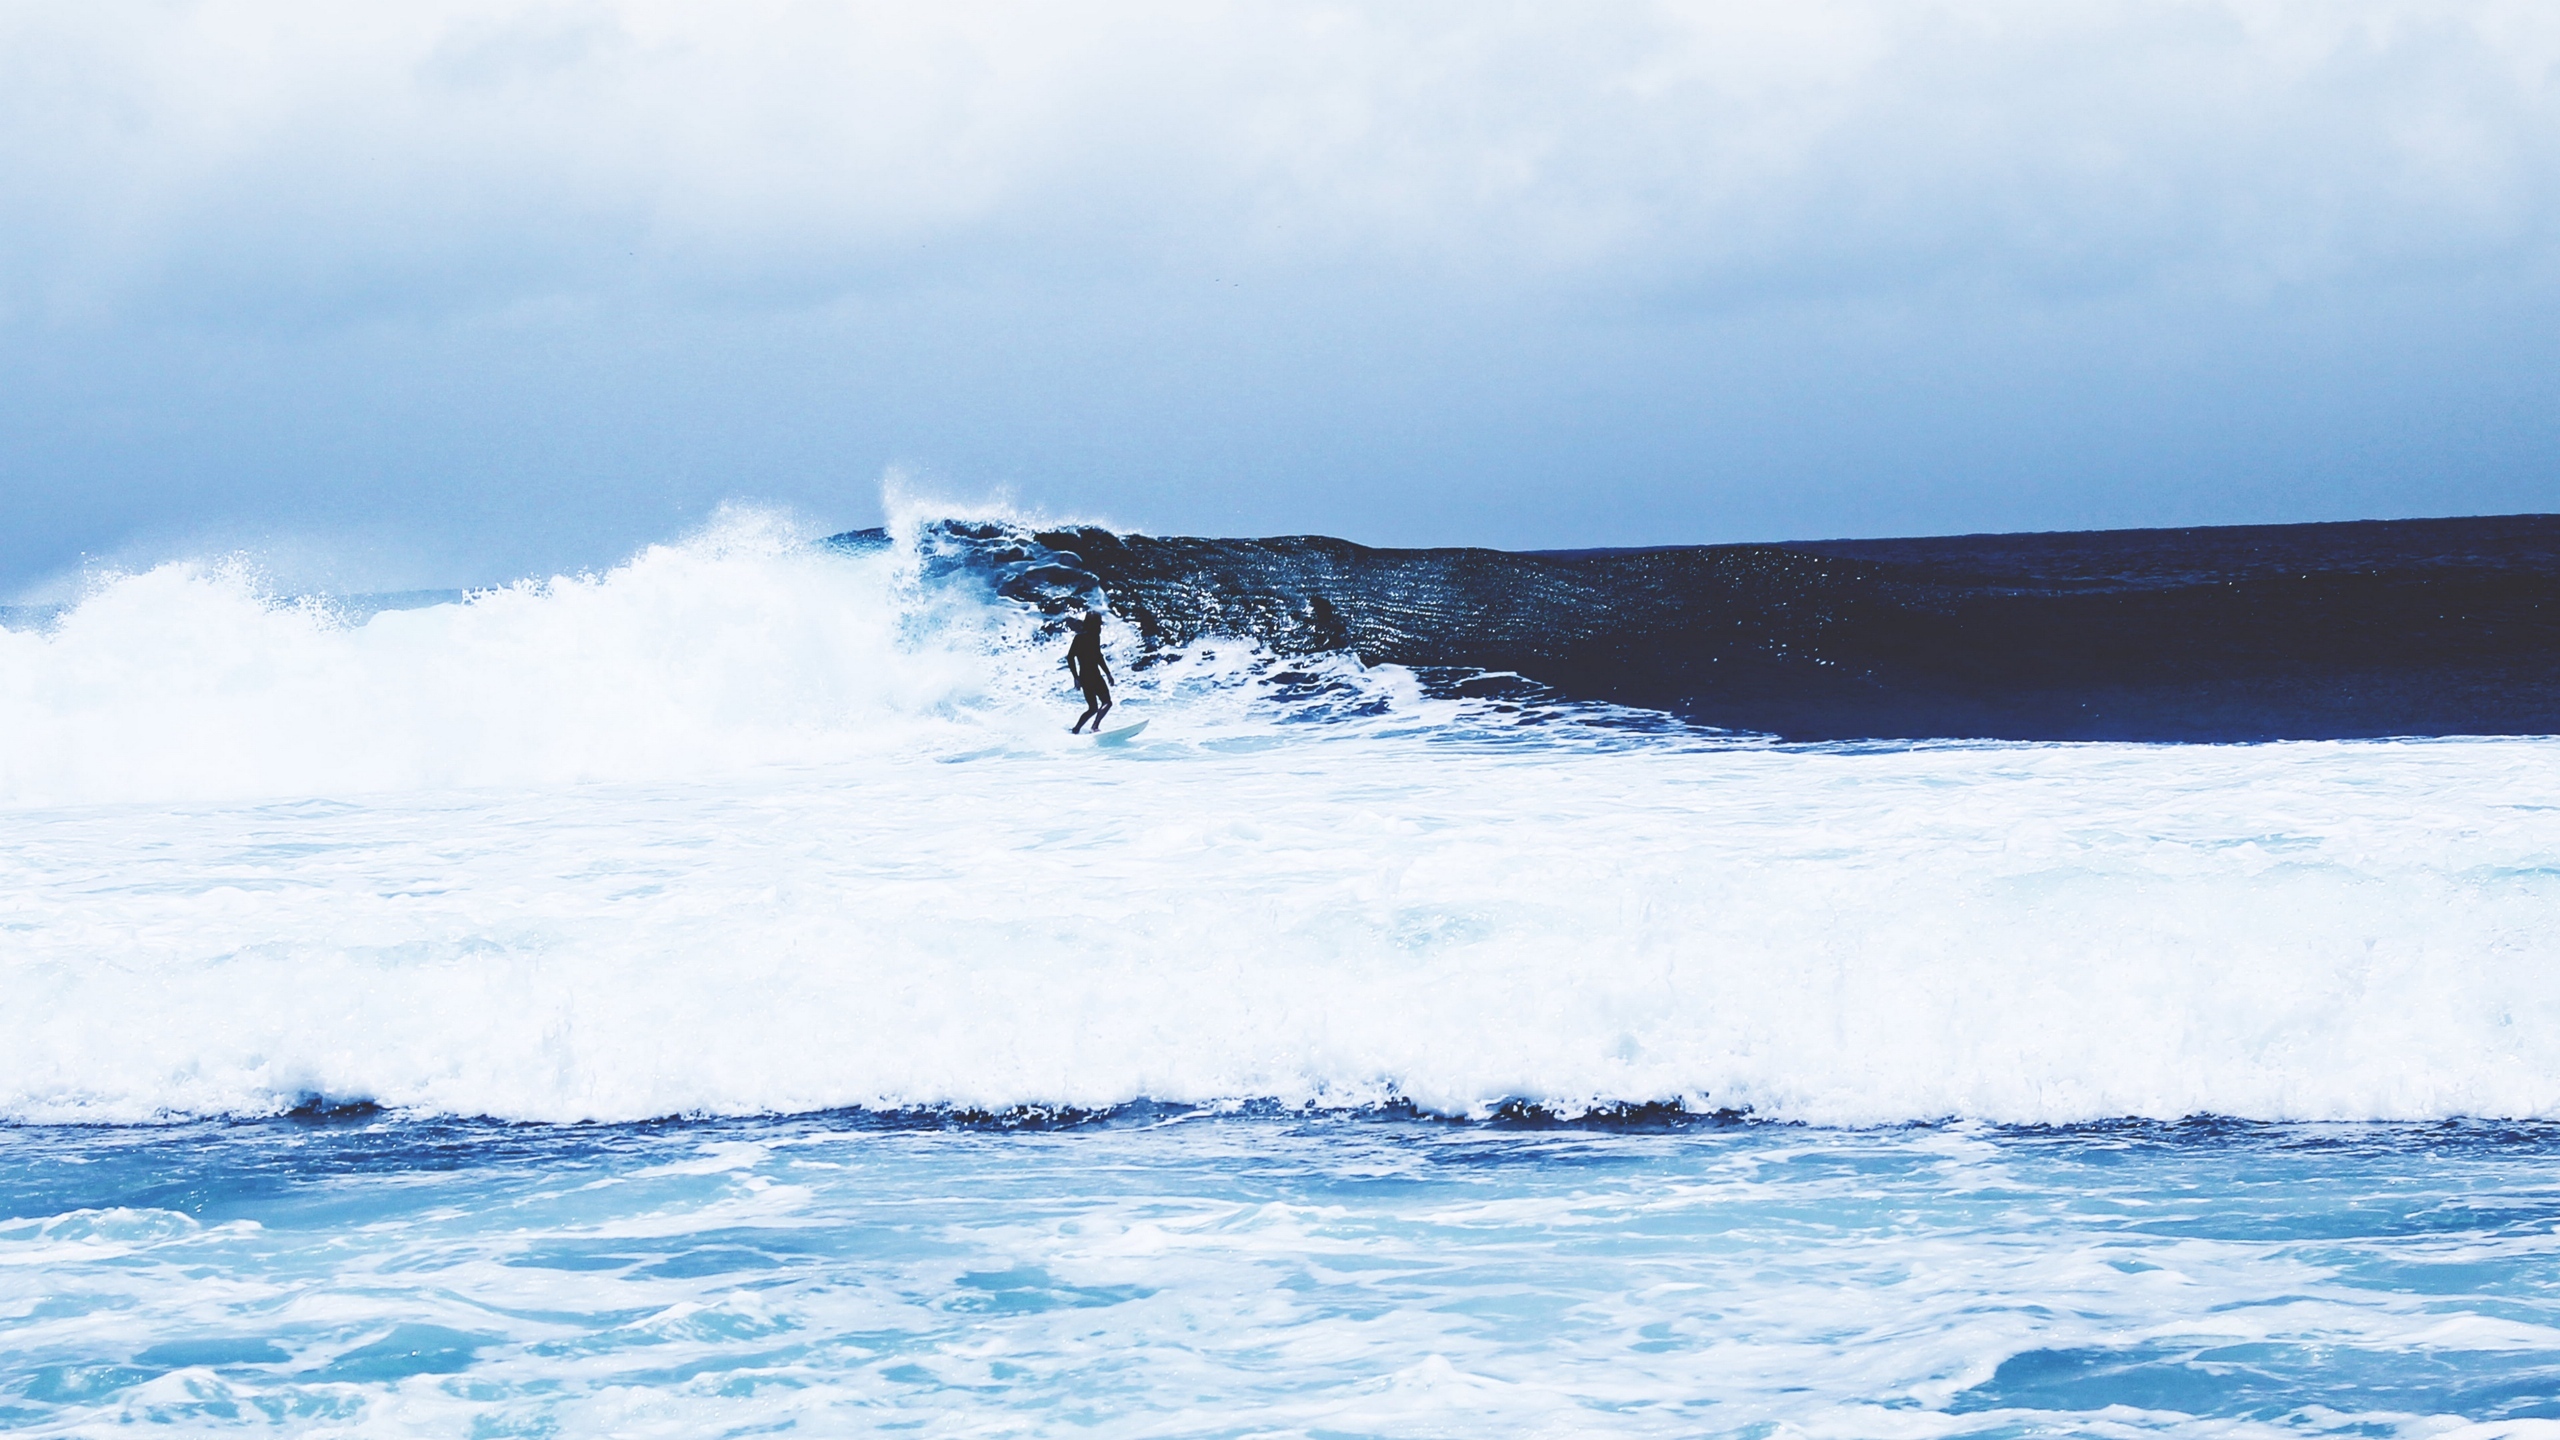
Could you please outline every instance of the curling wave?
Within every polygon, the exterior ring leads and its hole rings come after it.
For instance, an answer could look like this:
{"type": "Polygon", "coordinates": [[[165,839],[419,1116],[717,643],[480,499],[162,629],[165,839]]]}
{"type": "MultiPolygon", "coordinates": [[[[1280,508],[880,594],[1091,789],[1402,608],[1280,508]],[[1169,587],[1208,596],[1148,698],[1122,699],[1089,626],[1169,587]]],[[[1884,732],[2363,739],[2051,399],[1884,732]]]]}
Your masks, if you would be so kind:
{"type": "MultiPolygon", "coordinates": [[[[2560,733],[2560,516],[2513,517],[1521,554],[1474,549],[1380,550],[1320,537],[1211,541],[985,523],[938,526],[938,563],[992,575],[1006,597],[1053,610],[1104,601],[1160,650],[1178,650],[1209,636],[1247,636],[1284,655],[1339,653],[1446,674],[1453,684],[1481,674],[1520,674],[1567,697],[1666,712],[1702,726],[1800,740],[1962,738],[2227,742],[2351,737],[2560,733]]],[[[836,536],[847,547],[886,543],[882,531],[836,536]]]]}

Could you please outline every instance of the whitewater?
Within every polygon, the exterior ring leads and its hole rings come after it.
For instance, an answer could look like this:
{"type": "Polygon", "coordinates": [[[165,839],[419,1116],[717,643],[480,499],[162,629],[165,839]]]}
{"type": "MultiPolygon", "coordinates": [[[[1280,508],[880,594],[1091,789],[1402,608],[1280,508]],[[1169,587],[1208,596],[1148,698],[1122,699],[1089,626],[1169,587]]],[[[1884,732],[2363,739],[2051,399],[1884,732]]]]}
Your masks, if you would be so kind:
{"type": "Polygon", "coordinates": [[[1932,741],[1796,744],[1558,693],[1531,680],[1284,651],[1242,626],[1164,640],[1115,615],[1106,635],[1133,744],[1075,738],[1058,615],[1102,598],[1066,562],[993,522],[966,535],[911,515],[855,544],[745,510],[607,570],[448,596],[287,597],[237,558],[95,577],[71,603],[0,621],[0,1424],[34,1435],[154,1428],[344,1434],[1127,1433],[2560,1435],[2560,740],[2451,735],[2230,745],[1932,741]]]}

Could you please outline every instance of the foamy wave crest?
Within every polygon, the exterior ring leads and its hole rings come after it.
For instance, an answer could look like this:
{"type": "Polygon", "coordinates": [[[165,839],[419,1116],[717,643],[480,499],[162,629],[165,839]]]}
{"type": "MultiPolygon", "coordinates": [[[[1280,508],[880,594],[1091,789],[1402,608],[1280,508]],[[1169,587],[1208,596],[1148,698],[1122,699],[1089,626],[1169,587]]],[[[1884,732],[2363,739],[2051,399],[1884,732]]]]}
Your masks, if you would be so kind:
{"type": "Polygon", "coordinates": [[[0,632],[0,802],[45,803],[353,793],[697,776],[764,764],[824,762],[913,742],[916,730],[1002,707],[1011,678],[989,660],[1007,616],[957,601],[938,608],[915,588],[912,563],[899,551],[856,557],[823,550],[777,516],[735,511],[686,542],[654,546],[606,573],[533,580],[427,608],[385,611],[354,621],[325,601],[282,601],[262,592],[255,571],[237,564],[177,563],[106,579],[51,627],[0,632]]]}

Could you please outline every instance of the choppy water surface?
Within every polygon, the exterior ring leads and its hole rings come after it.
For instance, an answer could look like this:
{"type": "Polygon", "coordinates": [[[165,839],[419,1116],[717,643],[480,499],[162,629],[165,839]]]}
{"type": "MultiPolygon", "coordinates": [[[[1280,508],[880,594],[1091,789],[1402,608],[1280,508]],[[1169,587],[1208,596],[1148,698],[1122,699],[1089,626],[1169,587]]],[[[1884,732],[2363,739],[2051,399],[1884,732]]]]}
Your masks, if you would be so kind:
{"type": "Polygon", "coordinates": [[[1958,1126],[1852,1131],[1701,1123],[1659,1132],[1532,1130],[1375,1118],[1199,1117],[1141,1110],[1062,1132],[898,1128],[861,1116],[618,1127],[499,1126],[386,1119],[0,1131],[0,1419],[22,1434],[97,1433],[131,1425],[379,1434],[1695,1435],[2193,1434],[2538,1434],[2560,1426],[2560,1137],[2549,1127],[2152,1125],[2041,1131],[1958,1126]]]}

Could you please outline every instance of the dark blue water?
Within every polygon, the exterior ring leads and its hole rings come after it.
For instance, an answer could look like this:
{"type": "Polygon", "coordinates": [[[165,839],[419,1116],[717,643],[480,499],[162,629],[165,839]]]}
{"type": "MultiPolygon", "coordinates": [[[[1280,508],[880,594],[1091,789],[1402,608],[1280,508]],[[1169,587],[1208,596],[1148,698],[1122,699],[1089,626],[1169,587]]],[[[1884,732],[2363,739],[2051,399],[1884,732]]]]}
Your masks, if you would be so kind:
{"type": "Polygon", "coordinates": [[[2420,735],[2560,733],[2560,516],[2486,518],[1520,553],[1465,549],[1380,550],[1320,537],[1210,541],[946,522],[927,541],[951,568],[979,568],[1008,596],[1054,612],[1104,604],[1161,655],[1222,635],[1251,635],[1281,654],[1338,652],[1425,669],[1449,687],[1501,687],[1511,675],[1565,698],[1666,711],[1694,724],[1803,740],[1954,738],[2227,742],[2420,735]]]}

